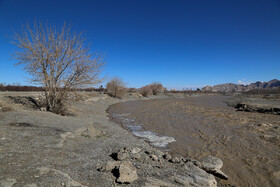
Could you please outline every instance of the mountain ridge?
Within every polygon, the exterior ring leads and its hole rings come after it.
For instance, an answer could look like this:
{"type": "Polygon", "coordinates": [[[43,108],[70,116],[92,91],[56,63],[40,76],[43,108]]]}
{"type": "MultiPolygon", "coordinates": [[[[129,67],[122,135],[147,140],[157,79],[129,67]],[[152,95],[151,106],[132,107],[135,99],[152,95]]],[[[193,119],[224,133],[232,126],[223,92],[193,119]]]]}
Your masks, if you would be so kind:
{"type": "Polygon", "coordinates": [[[202,88],[202,91],[208,92],[206,91],[215,92],[234,92],[238,91],[238,92],[251,90],[256,89],[274,89],[280,87],[280,80],[276,79],[272,79],[271,81],[265,82],[258,81],[247,85],[230,83],[220,84],[212,86],[206,86],[202,88]]]}

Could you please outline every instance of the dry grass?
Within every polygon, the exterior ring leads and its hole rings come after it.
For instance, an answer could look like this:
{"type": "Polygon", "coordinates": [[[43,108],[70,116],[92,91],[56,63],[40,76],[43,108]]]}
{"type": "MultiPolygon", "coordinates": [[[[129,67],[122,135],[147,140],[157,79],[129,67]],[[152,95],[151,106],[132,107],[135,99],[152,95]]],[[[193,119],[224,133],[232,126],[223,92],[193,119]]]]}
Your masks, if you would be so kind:
{"type": "Polygon", "coordinates": [[[0,100],[0,112],[4,112],[13,111],[14,110],[14,106],[10,103],[6,102],[2,100],[0,100]]]}

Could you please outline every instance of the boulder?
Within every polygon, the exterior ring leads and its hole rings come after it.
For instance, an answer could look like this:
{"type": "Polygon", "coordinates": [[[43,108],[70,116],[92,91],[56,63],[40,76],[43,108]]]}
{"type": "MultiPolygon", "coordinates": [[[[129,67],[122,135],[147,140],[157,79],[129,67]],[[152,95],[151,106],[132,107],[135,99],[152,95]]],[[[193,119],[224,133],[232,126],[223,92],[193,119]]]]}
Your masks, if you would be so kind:
{"type": "Polygon", "coordinates": [[[201,168],[207,172],[212,174],[222,179],[228,179],[228,176],[221,171],[220,169],[222,168],[223,164],[222,160],[218,158],[212,156],[208,156],[200,160],[201,166],[201,168]]]}
{"type": "Polygon", "coordinates": [[[130,161],[124,161],[120,163],[119,170],[119,176],[117,180],[117,182],[122,183],[130,183],[138,179],[138,178],[137,174],[136,169],[130,161]]]}
{"type": "Polygon", "coordinates": [[[177,175],[174,177],[174,181],[182,185],[187,186],[199,186],[212,187],[216,187],[217,185],[217,183],[213,175],[209,174],[203,170],[196,166],[191,162],[187,162],[184,167],[186,175],[177,175]]]}
{"type": "Polygon", "coordinates": [[[120,165],[121,162],[119,161],[111,161],[107,162],[107,163],[105,167],[105,171],[111,171],[120,165]]]}

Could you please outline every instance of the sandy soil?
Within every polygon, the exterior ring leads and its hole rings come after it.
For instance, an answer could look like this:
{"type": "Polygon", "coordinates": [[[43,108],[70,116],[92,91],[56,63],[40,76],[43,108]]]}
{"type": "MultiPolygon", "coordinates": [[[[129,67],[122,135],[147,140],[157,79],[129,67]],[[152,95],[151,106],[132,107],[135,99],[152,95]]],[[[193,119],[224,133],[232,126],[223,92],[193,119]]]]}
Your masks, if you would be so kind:
{"type": "Polygon", "coordinates": [[[102,94],[94,97],[87,96],[83,101],[71,103],[70,111],[76,116],[61,116],[48,112],[44,112],[28,108],[20,104],[15,104],[3,97],[8,95],[21,96],[32,95],[36,97],[40,93],[12,93],[2,92],[0,95],[0,101],[5,101],[5,105],[13,109],[7,112],[4,111],[0,112],[0,180],[4,180],[17,181],[13,186],[23,186],[28,184],[42,186],[113,186],[115,183],[115,177],[110,173],[104,173],[97,171],[97,167],[113,159],[109,155],[124,147],[135,146],[150,149],[151,147],[146,143],[136,138],[128,132],[109,120],[106,111],[109,105],[121,101],[117,99],[113,99],[102,94]]]}
{"type": "MultiPolygon", "coordinates": [[[[117,122],[119,120],[118,116],[125,114],[126,119],[122,121],[124,126],[134,131],[145,132],[156,132],[158,136],[174,137],[176,141],[169,144],[169,148],[173,153],[192,158],[201,158],[210,154],[224,160],[224,171],[230,176],[228,181],[222,181],[220,184],[242,186],[278,186],[280,182],[280,169],[279,165],[280,161],[280,115],[243,112],[239,112],[228,106],[222,101],[230,99],[228,97],[214,96],[201,96],[197,97],[190,97],[183,99],[163,99],[147,101],[134,101],[115,104],[109,110],[117,122]]],[[[279,101],[273,101],[273,106],[279,106],[279,101]]],[[[270,103],[263,100],[255,100],[259,103],[270,103]]],[[[146,134],[144,138],[149,139],[146,134]]],[[[254,100],[250,99],[251,104],[254,100]]]]}

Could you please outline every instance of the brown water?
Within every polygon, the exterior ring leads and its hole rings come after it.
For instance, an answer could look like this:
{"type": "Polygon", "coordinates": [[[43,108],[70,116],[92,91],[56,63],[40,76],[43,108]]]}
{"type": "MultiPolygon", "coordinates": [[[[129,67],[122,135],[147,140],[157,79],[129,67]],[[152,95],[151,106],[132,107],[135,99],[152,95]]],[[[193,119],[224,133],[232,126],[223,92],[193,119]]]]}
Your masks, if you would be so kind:
{"type": "Polygon", "coordinates": [[[164,148],[166,142],[172,142],[164,149],[169,149],[172,153],[195,159],[199,159],[208,155],[212,155],[222,159],[224,163],[222,170],[231,178],[227,181],[222,181],[221,184],[229,184],[239,186],[279,186],[280,182],[280,147],[279,134],[280,116],[268,114],[242,112],[238,112],[226,105],[223,101],[228,98],[221,96],[201,96],[199,97],[191,97],[184,99],[165,99],[138,101],[133,101],[115,104],[108,109],[108,111],[114,119],[130,129],[135,135],[149,140],[156,146],[164,148]],[[155,136],[160,138],[159,142],[150,137],[151,132],[155,132],[155,136]]]}

